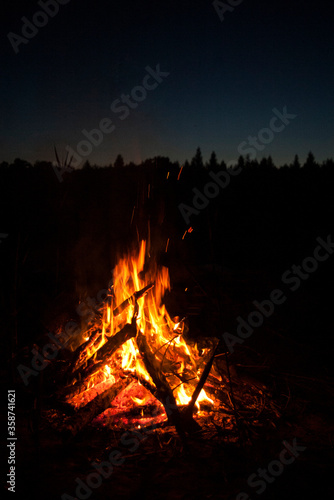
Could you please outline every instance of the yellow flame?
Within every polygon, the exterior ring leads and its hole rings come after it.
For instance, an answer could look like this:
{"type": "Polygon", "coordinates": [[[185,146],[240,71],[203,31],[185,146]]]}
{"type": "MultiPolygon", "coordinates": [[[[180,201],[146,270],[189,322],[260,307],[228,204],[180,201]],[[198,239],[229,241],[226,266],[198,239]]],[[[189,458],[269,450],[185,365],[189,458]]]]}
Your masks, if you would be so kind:
{"type": "Polygon", "coordinates": [[[184,385],[183,383],[182,385],[181,385],[175,389],[176,395],[175,399],[176,399],[177,404],[183,405],[187,405],[190,402],[191,398],[186,392],[184,385]]]}

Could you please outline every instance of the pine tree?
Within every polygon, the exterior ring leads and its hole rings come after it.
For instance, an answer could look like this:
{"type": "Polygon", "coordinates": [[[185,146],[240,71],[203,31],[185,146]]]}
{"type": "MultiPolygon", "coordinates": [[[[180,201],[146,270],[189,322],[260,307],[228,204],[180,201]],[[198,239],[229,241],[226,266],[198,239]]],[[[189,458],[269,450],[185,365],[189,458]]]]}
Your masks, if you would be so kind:
{"type": "Polygon", "coordinates": [[[270,168],[275,168],[275,166],[272,158],[270,154],[267,159],[267,166],[270,168]]]}
{"type": "Polygon", "coordinates": [[[216,154],[213,150],[212,152],[209,161],[206,165],[206,167],[210,170],[216,171],[218,168],[218,163],[216,154]]]}
{"type": "Polygon", "coordinates": [[[300,169],[301,166],[300,163],[298,155],[296,154],[294,157],[293,163],[292,163],[291,167],[296,170],[300,169]]]}
{"type": "Polygon", "coordinates": [[[124,166],[124,160],[122,156],[123,155],[118,154],[114,163],[114,167],[119,168],[125,167],[124,166]]]}
{"type": "Polygon", "coordinates": [[[238,161],[237,166],[243,169],[244,169],[245,165],[245,160],[243,156],[241,154],[238,159],[238,161]]]}
{"type": "Polygon", "coordinates": [[[89,161],[87,159],[86,162],[83,164],[82,169],[87,170],[87,169],[91,169],[92,167],[89,161]]]}
{"type": "Polygon", "coordinates": [[[202,154],[201,151],[200,147],[199,146],[196,150],[196,154],[195,155],[191,161],[191,166],[194,167],[198,168],[202,168],[204,167],[202,154]]]}
{"type": "Polygon", "coordinates": [[[311,169],[313,169],[317,167],[317,165],[315,161],[315,158],[312,152],[310,151],[308,154],[306,161],[304,165],[304,168],[311,169]]]}

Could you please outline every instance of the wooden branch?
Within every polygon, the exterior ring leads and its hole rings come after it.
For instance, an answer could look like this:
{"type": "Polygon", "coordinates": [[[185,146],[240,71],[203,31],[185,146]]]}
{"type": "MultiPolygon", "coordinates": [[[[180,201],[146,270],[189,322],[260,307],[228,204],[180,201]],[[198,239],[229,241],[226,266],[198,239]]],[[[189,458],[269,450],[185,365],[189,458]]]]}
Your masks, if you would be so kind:
{"type": "Polygon", "coordinates": [[[94,344],[101,335],[101,330],[98,330],[85,342],[78,347],[75,352],[73,360],[70,367],[69,372],[73,374],[86,360],[86,353],[87,349],[88,349],[94,345],[94,344]]]}
{"type": "Polygon", "coordinates": [[[219,344],[217,344],[211,357],[207,363],[203,371],[199,381],[192,395],[191,401],[188,404],[186,409],[184,413],[188,418],[192,417],[193,412],[195,404],[200,393],[203,388],[212,367],[218,345],[219,344]]]}
{"type": "Polygon", "coordinates": [[[85,369],[76,371],[73,375],[73,379],[77,377],[77,382],[66,387],[62,392],[62,396],[72,396],[81,392],[88,387],[91,377],[98,373],[110,360],[116,351],[127,341],[135,337],[137,333],[136,315],[134,313],[131,324],[127,324],[118,332],[114,336],[109,338],[107,342],[98,350],[96,355],[89,360],[85,369]]]}
{"type": "Polygon", "coordinates": [[[86,390],[90,389],[94,385],[98,385],[106,380],[106,374],[102,371],[97,375],[95,376],[93,385],[90,378],[83,379],[80,377],[75,383],[66,386],[60,389],[57,394],[58,398],[62,401],[66,401],[79,394],[86,390]]]}
{"type": "Polygon", "coordinates": [[[89,423],[97,416],[108,408],[117,395],[125,389],[133,380],[133,376],[129,376],[122,378],[101,394],[97,396],[84,407],[79,409],[75,415],[66,424],[65,431],[72,436],[76,435],[89,423]]]}
{"type": "MultiPolygon", "coordinates": [[[[155,416],[157,413],[157,408],[155,404],[148,404],[146,405],[138,405],[128,410],[117,412],[114,416],[115,418],[120,419],[120,418],[131,419],[151,418],[153,413],[155,416]]],[[[160,414],[164,412],[162,408],[160,410],[160,414]]]]}
{"type": "MultiPolygon", "coordinates": [[[[76,351],[70,368],[68,372],[72,374],[87,360],[85,355],[88,349],[92,347],[96,341],[101,335],[101,330],[102,329],[98,328],[94,335],[90,337],[90,339],[79,346],[76,351]]],[[[137,291],[124,301],[118,306],[113,310],[113,317],[116,317],[121,314],[124,310],[143,296],[154,286],[154,283],[151,283],[140,290],[137,291]]],[[[97,316],[101,319],[103,315],[98,311],[94,311],[97,316]]]]}
{"type": "Polygon", "coordinates": [[[219,389],[207,385],[205,389],[206,392],[211,396],[218,400],[224,405],[230,406],[232,409],[232,405],[230,402],[229,392],[227,389],[223,390],[224,389],[219,389]]]}
{"type": "Polygon", "coordinates": [[[134,292],[134,294],[129,297],[113,310],[113,316],[116,317],[120,314],[128,307],[135,302],[149,291],[154,285],[154,283],[151,283],[142,289],[138,291],[134,292]]]}
{"type": "Polygon", "coordinates": [[[174,425],[184,445],[187,444],[185,431],[180,412],[173,393],[168,383],[160,371],[160,366],[147,343],[145,335],[139,331],[136,339],[138,347],[143,359],[145,367],[152,379],[157,389],[156,396],[164,406],[169,422],[174,425]]]}

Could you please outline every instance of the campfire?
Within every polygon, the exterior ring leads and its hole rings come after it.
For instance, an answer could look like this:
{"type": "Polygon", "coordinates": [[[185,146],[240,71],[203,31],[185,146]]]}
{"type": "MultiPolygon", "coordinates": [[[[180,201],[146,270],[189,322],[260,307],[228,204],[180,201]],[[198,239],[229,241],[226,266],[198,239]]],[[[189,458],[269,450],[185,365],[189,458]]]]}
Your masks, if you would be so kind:
{"type": "MultiPolygon", "coordinates": [[[[128,426],[139,428],[153,424],[172,425],[182,439],[190,432],[200,429],[199,421],[211,419],[221,424],[236,418],[236,409],[230,376],[221,342],[213,337],[191,338],[185,318],[170,316],[164,304],[165,293],[171,289],[168,268],[159,266],[149,258],[146,242],[141,240],[138,250],[120,258],[114,270],[114,280],[103,303],[88,320],[83,323],[79,335],[72,339],[70,360],[64,370],[66,384],[58,390],[58,399],[73,408],[73,415],[65,419],[65,426],[74,436],[95,419],[100,425],[128,426]]],[[[244,387],[243,406],[248,405],[247,411],[259,407],[264,387],[244,387]]]]}

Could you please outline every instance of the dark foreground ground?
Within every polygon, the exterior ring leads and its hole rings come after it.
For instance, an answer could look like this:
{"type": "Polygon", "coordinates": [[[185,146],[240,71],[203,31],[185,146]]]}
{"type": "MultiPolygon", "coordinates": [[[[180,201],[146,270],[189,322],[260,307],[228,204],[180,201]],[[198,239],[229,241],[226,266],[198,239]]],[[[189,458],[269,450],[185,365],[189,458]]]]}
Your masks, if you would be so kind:
{"type": "MultiPolygon", "coordinates": [[[[137,237],[137,230],[145,238],[150,234],[158,261],[170,268],[172,291],[166,295],[166,306],[171,315],[186,316],[192,337],[220,336],[225,332],[236,334],[238,316],[246,320],[255,307],[254,301],[268,300],[274,289],[280,289],[286,299],[229,357],[232,381],[238,388],[240,411],[243,403],[242,382],[265,384],[281,415],[262,425],[255,425],[254,418],[245,421],[243,440],[221,428],[193,435],[186,451],[172,430],[150,435],[134,451],[119,448],[125,460],[99,487],[76,498],[113,499],[248,499],[284,499],[333,497],[334,434],[333,301],[334,256],[330,254],[292,290],[292,283],[283,281],[282,276],[307,258],[312,257],[319,237],[325,239],[333,233],[333,169],[329,167],[307,170],[248,168],[190,222],[192,232],[177,209],[180,203],[192,204],[192,186],[203,189],[208,179],[208,171],[185,169],[179,179],[179,167],[157,165],[141,169],[90,169],[72,173],[60,184],[49,166],[3,172],[0,219],[2,239],[0,249],[1,293],[0,337],[2,405],[1,422],[2,437],[7,438],[6,390],[16,388],[16,432],[17,438],[16,493],[8,493],[9,498],[60,499],[65,492],[75,499],[76,477],[84,481],[93,471],[92,462],[106,459],[112,449],[119,447],[120,430],[89,427],[73,441],[65,442],[49,420],[47,412],[50,393],[50,374],[47,369],[24,385],[17,371],[18,363],[28,364],[34,344],[44,345],[47,333],[70,320],[78,321],[76,309],[79,300],[95,297],[108,283],[118,252],[126,250],[137,237]],[[261,492],[260,484],[248,485],[248,477],[267,467],[280,456],[284,441],[290,443],[306,448],[261,492]],[[168,253],[164,250],[169,237],[168,253]]],[[[6,486],[8,448],[3,439],[2,488],[6,486]]],[[[262,423],[264,415],[260,404],[256,420],[262,423]]]]}
{"type": "MultiPolygon", "coordinates": [[[[89,426],[73,440],[65,441],[55,427],[50,424],[48,413],[48,369],[25,388],[22,383],[17,386],[17,480],[16,491],[10,498],[58,499],[62,498],[123,499],[141,498],[166,500],[173,499],[262,499],[329,498],[333,496],[334,434],[334,383],[331,364],[332,354],[331,344],[321,331],[308,337],[309,328],[313,328],[314,310],[309,305],[318,306],[310,290],[302,290],[294,298],[293,307],[300,316],[291,315],[291,305],[278,311],[242,345],[236,347],[235,353],[229,355],[233,381],[240,401],[242,383],[265,384],[277,406],[279,417],[264,421],[259,407],[257,424],[246,419],[241,438],[235,429],[208,428],[204,425],[203,432],[190,436],[188,450],[183,447],[176,433],[170,428],[146,436],[134,450],[119,443],[123,430],[102,428],[95,425],[89,426]],[[87,479],[95,470],[91,463],[108,460],[111,450],[119,450],[124,460],[98,487],[76,491],[77,477],[87,484],[87,479]],[[284,447],[283,442],[298,444],[298,456],[275,477],[271,473],[267,482],[259,483],[259,468],[268,470],[272,461],[278,459],[284,447]],[[246,482],[253,473],[253,483],[246,482]],[[295,338],[290,334],[295,326],[295,338]]],[[[219,306],[224,310],[226,330],[232,332],[237,310],[246,317],[250,310],[249,298],[263,300],[277,284],[266,273],[245,271],[215,270],[218,280],[214,281],[212,268],[196,269],[196,282],[189,277],[190,268],[185,270],[178,267],[171,271],[174,276],[174,287],[166,301],[176,314],[181,307],[189,314],[189,327],[195,337],[206,331],[218,333],[220,326],[219,306]],[[186,282],[189,286],[190,299],[180,292],[186,282]],[[223,293],[218,293],[220,279],[224,284],[223,293]]],[[[2,382],[4,391],[9,387],[2,382]]]]}
{"type": "MultiPolygon", "coordinates": [[[[247,486],[247,478],[260,468],[267,469],[273,459],[277,459],[283,447],[282,440],[292,444],[295,439],[298,445],[306,448],[292,464],[286,465],[282,473],[269,484],[260,496],[267,499],[320,498],[331,498],[333,493],[333,444],[334,426],[327,409],[310,407],[302,410],[287,412],[284,419],[278,423],[277,428],[262,433],[249,445],[228,444],[221,438],[204,439],[199,436],[191,438],[188,452],[182,451],[177,436],[170,434],[162,436],[152,435],[133,453],[116,445],[125,459],[124,464],[115,467],[113,473],[97,488],[92,490],[91,499],[132,499],[138,497],[148,499],[230,499],[257,498],[260,484],[254,482],[254,487],[247,486]],[[249,493],[249,497],[237,495],[241,492],[249,493]]],[[[96,460],[107,458],[114,445],[115,439],[113,433],[94,429],[87,431],[77,442],[66,445],[55,435],[41,432],[39,445],[34,441],[28,426],[28,414],[21,414],[18,429],[19,462],[17,469],[17,493],[11,497],[15,498],[59,499],[64,492],[75,497],[76,477],[86,482],[89,475],[96,471],[90,464],[96,460]]],[[[76,498],[89,498],[89,492],[84,495],[76,498]]]]}

